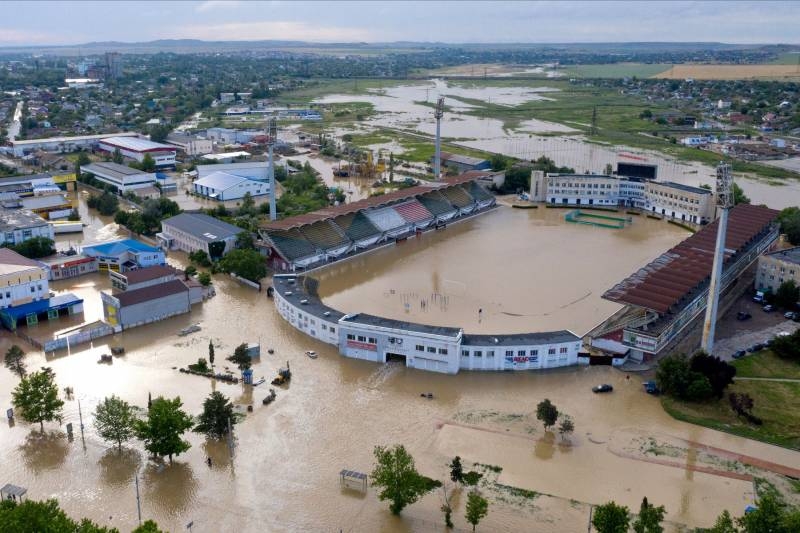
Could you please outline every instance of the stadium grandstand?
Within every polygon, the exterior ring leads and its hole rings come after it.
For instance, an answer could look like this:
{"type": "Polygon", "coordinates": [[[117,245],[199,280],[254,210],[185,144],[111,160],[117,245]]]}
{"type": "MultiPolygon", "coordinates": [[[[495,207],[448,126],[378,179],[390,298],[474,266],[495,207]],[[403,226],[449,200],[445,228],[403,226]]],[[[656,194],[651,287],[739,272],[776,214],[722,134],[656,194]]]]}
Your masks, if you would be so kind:
{"type": "MultiPolygon", "coordinates": [[[[719,221],[716,220],[663,254],[606,292],[602,298],[627,306],[628,322],[598,331],[594,338],[616,338],[629,349],[632,359],[639,360],[659,355],[680,339],[679,335],[702,314],[706,306],[719,221]]],[[[778,239],[777,211],[761,206],[741,204],[731,210],[726,233],[725,256],[721,288],[723,297],[750,265],[778,239]]]]}
{"type": "Polygon", "coordinates": [[[324,264],[377,245],[403,239],[427,228],[441,226],[456,217],[490,208],[495,205],[495,198],[475,181],[487,173],[471,171],[461,175],[396,191],[346,204],[339,205],[269,223],[259,229],[261,240],[257,245],[275,271],[294,271],[324,264]]]}

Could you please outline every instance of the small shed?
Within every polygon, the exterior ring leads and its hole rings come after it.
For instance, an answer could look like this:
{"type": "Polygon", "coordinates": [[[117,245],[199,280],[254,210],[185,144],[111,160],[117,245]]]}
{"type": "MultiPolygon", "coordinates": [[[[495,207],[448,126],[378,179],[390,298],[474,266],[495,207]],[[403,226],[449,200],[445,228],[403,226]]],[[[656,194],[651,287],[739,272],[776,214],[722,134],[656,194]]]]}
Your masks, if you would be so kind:
{"type": "Polygon", "coordinates": [[[0,500],[11,500],[17,502],[22,502],[27,492],[26,488],[10,484],[5,484],[0,490],[0,500]]]}
{"type": "Polygon", "coordinates": [[[359,472],[344,469],[340,471],[340,485],[341,487],[360,491],[366,493],[367,489],[368,478],[366,474],[359,472]]]}

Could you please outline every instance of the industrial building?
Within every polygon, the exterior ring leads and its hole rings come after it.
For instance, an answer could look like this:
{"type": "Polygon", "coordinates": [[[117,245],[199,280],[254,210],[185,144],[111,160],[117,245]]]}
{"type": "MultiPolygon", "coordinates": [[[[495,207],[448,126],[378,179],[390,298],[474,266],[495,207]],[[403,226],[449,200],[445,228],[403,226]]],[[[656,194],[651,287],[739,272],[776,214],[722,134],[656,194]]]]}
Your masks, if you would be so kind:
{"type": "Polygon", "coordinates": [[[96,258],[98,262],[98,271],[107,271],[124,272],[152,266],[165,264],[165,256],[163,250],[132,239],[123,239],[106,242],[83,245],[81,252],[84,256],[96,258]]]}
{"type": "Polygon", "coordinates": [[[123,156],[142,162],[146,155],[150,155],[155,162],[156,167],[162,168],[167,167],[174,167],[176,162],[176,147],[139,138],[127,137],[117,136],[119,137],[108,137],[104,138],[98,142],[98,149],[113,154],[118,150],[123,156]]]}
{"type": "Polygon", "coordinates": [[[197,156],[213,152],[213,144],[212,140],[192,135],[181,133],[170,133],[166,139],[166,143],[176,147],[182,151],[188,156],[197,156]]]}
{"type": "Polygon", "coordinates": [[[765,254],[759,258],[758,263],[757,274],[755,280],[755,288],[759,291],[776,293],[781,284],[785,282],[792,281],[798,286],[800,286],[800,247],[795,247],[765,254]]]}
{"type": "Polygon", "coordinates": [[[204,251],[213,259],[218,259],[234,249],[237,236],[244,230],[238,227],[204,214],[190,213],[182,213],[162,221],[162,231],[156,235],[162,247],[169,250],[177,249],[190,253],[200,250],[204,251]]]}
{"type": "Polygon", "coordinates": [[[98,257],[89,257],[82,254],[67,256],[60,255],[53,258],[43,259],[42,262],[47,266],[48,274],[48,280],[52,281],[76,277],[98,271],[98,257]]]}
{"type": "Polygon", "coordinates": [[[28,211],[17,209],[0,209],[0,244],[9,245],[16,245],[34,237],[41,237],[50,239],[54,239],[54,231],[51,225],[40,216],[28,211]]]}
{"type": "Polygon", "coordinates": [[[242,199],[248,193],[253,197],[269,194],[270,190],[269,184],[265,182],[239,176],[222,171],[218,171],[196,180],[193,184],[193,189],[194,193],[209,199],[221,201],[242,199]]]}
{"type": "Polygon", "coordinates": [[[168,265],[157,265],[126,272],[119,272],[109,271],[109,278],[114,289],[121,291],[135,290],[167,282],[174,279],[178,279],[179,272],[174,268],[168,265]]]}
{"type": "Polygon", "coordinates": [[[249,178],[255,180],[267,180],[269,169],[268,163],[261,161],[248,161],[250,162],[224,163],[218,164],[196,165],[197,178],[203,178],[216,172],[222,172],[241,177],[249,178]]]}
{"type": "Polygon", "coordinates": [[[165,282],[111,294],[107,292],[101,292],[101,298],[103,305],[104,321],[116,329],[123,330],[158,321],[177,315],[187,313],[191,310],[190,292],[188,287],[178,279],[172,279],[165,282]]]}
{"type": "Polygon", "coordinates": [[[65,190],[72,190],[76,180],[74,173],[57,173],[44,173],[0,178],[0,193],[12,193],[16,194],[20,197],[25,197],[38,195],[65,190]]]}
{"type": "Polygon", "coordinates": [[[712,191],[702,188],[689,186],[672,182],[653,182],[647,184],[646,196],[647,200],[645,210],[678,220],[701,224],[706,224],[715,219],[716,208],[712,191]]]}
{"type": "Polygon", "coordinates": [[[98,180],[112,186],[121,193],[143,189],[154,186],[157,181],[155,173],[149,173],[120,164],[112,162],[98,162],[85,165],[81,167],[81,171],[92,175],[98,180]]]}
{"type": "Polygon", "coordinates": [[[467,335],[458,327],[433,326],[390,319],[361,313],[345,314],[322,303],[317,294],[317,281],[312,278],[290,275],[276,275],[273,279],[272,293],[278,313],[294,327],[313,338],[338,347],[340,355],[380,363],[399,361],[409,368],[454,374],[462,370],[502,371],[507,370],[533,370],[578,365],[581,339],[569,331],[517,334],[479,335],[467,335]]]}
{"type": "Polygon", "coordinates": [[[19,200],[21,208],[36,214],[47,220],[56,220],[68,218],[72,213],[74,209],[73,201],[64,194],[59,193],[22,198],[19,200]]]}
{"type": "Polygon", "coordinates": [[[464,172],[476,170],[491,170],[491,165],[490,161],[483,159],[444,152],[441,152],[441,163],[444,167],[452,168],[460,172],[464,172]]]}
{"type": "MultiPolygon", "coordinates": [[[[609,324],[613,329],[602,327],[593,334],[597,337],[619,336],[622,344],[630,349],[630,357],[638,360],[655,356],[663,352],[674,342],[680,339],[681,333],[704,312],[707,302],[718,223],[717,219],[663,254],[606,292],[602,298],[627,306],[622,313],[626,318],[622,324],[614,320],[609,324]]],[[[765,207],[741,204],[730,210],[726,234],[725,257],[719,291],[725,295],[744,271],[754,263],[778,238],[777,211],[765,207]]]]}
{"type": "Polygon", "coordinates": [[[69,293],[51,297],[49,287],[47,269],[43,263],[29,259],[7,248],[0,248],[0,310],[0,319],[7,329],[15,330],[23,319],[27,325],[37,324],[42,319],[54,320],[62,316],[83,312],[82,300],[69,293]]]}
{"type": "Polygon", "coordinates": [[[231,163],[236,160],[249,159],[252,155],[251,153],[244,151],[232,151],[234,152],[211,153],[201,156],[202,159],[210,161],[215,161],[218,163],[231,163]]]}
{"type": "Polygon", "coordinates": [[[54,152],[73,152],[80,149],[90,149],[98,146],[99,142],[104,139],[125,137],[128,138],[135,138],[139,135],[134,132],[121,132],[123,133],[104,134],[77,136],[61,136],[38,139],[18,140],[11,140],[12,152],[16,157],[21,157],[28,153],[40,150],[54,152]]]}

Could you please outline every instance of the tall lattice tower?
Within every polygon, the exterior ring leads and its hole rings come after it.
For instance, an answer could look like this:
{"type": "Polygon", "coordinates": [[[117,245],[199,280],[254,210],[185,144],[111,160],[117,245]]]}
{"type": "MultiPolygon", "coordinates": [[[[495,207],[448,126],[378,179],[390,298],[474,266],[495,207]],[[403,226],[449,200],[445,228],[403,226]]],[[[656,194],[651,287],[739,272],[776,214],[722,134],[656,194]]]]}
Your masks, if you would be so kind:
{"type": "Polygon", "coordinates": [[[733,179],[730,165],[720,161],[716,173],[716,206],[720,210],[718,222],[716,243],[704,325],[703,327],[701,348],[711,355],[713,349],[723,266],[724,260],[728,214],[734,203],[733,190],[733,179]]]}
{"type": "Polygon", "coordinates": [[[274,118],[270,118],[268,124],[268,135],[267,139],[269,168],[268,173],[268,180],[270,188],[270,197],[269,201],[270,209],[270,220],[276,220],[277,216],[276,207],[276,192],[277,190],[275,180],[274,161],[273,152],[274,146],[277,140],[277,120],[274,118]]]}
{"type": "Polygon", "coordinates": [[[439,179],[441,175],[441,133],[440,131],[441,121],[444,111],[444,97],[440,97],[437,102],[434,112],[434,116],[436,120],[435,154],[434,161],[434,179],[439,179]]]}

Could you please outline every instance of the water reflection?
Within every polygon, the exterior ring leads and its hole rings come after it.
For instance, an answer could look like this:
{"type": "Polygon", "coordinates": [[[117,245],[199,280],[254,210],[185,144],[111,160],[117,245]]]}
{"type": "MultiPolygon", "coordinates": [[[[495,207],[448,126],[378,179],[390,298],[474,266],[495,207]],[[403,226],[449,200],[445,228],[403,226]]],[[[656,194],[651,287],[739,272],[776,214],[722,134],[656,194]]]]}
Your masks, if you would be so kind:
{"type": "Polygon", "coordinates": [[[179,516],[194,503],[197,490],[197,482],[192,468],[188,463],[178,462],[168,463],[152,462],[147,464],[143,470],[140,487],[143,492],[143,497],[147,505],[155,507],[158,515],[167,515],[171,517],[179,516]]]}
{"type": "Polygon", "coordinates": [[[69,444],[65,433],[60,431],[54,431],[40,432],[35,430],[29,433],[22,444],[18,448],[26,467],[36,474],[60,468],[64,463],[69,452],[69,444]]]}
{"type": "Polygon", "coordinates": [[[534,455],[539,459],[547,460],[552,458],[555,453],[555,436],[553,432],[547,431],[541,438],[537,439],[534,449],[534,455]]]}
{"type": "Polygon", "coordinates": [[[98,462],[100,469],[101,478],[104,483],[112,487],[120,487],[129,485],[133,482],[135,474],[141,463],[141,453],[137,450],[125,448],[120,450],[116,447],[108,449],[100,458],[98,462]]]}

